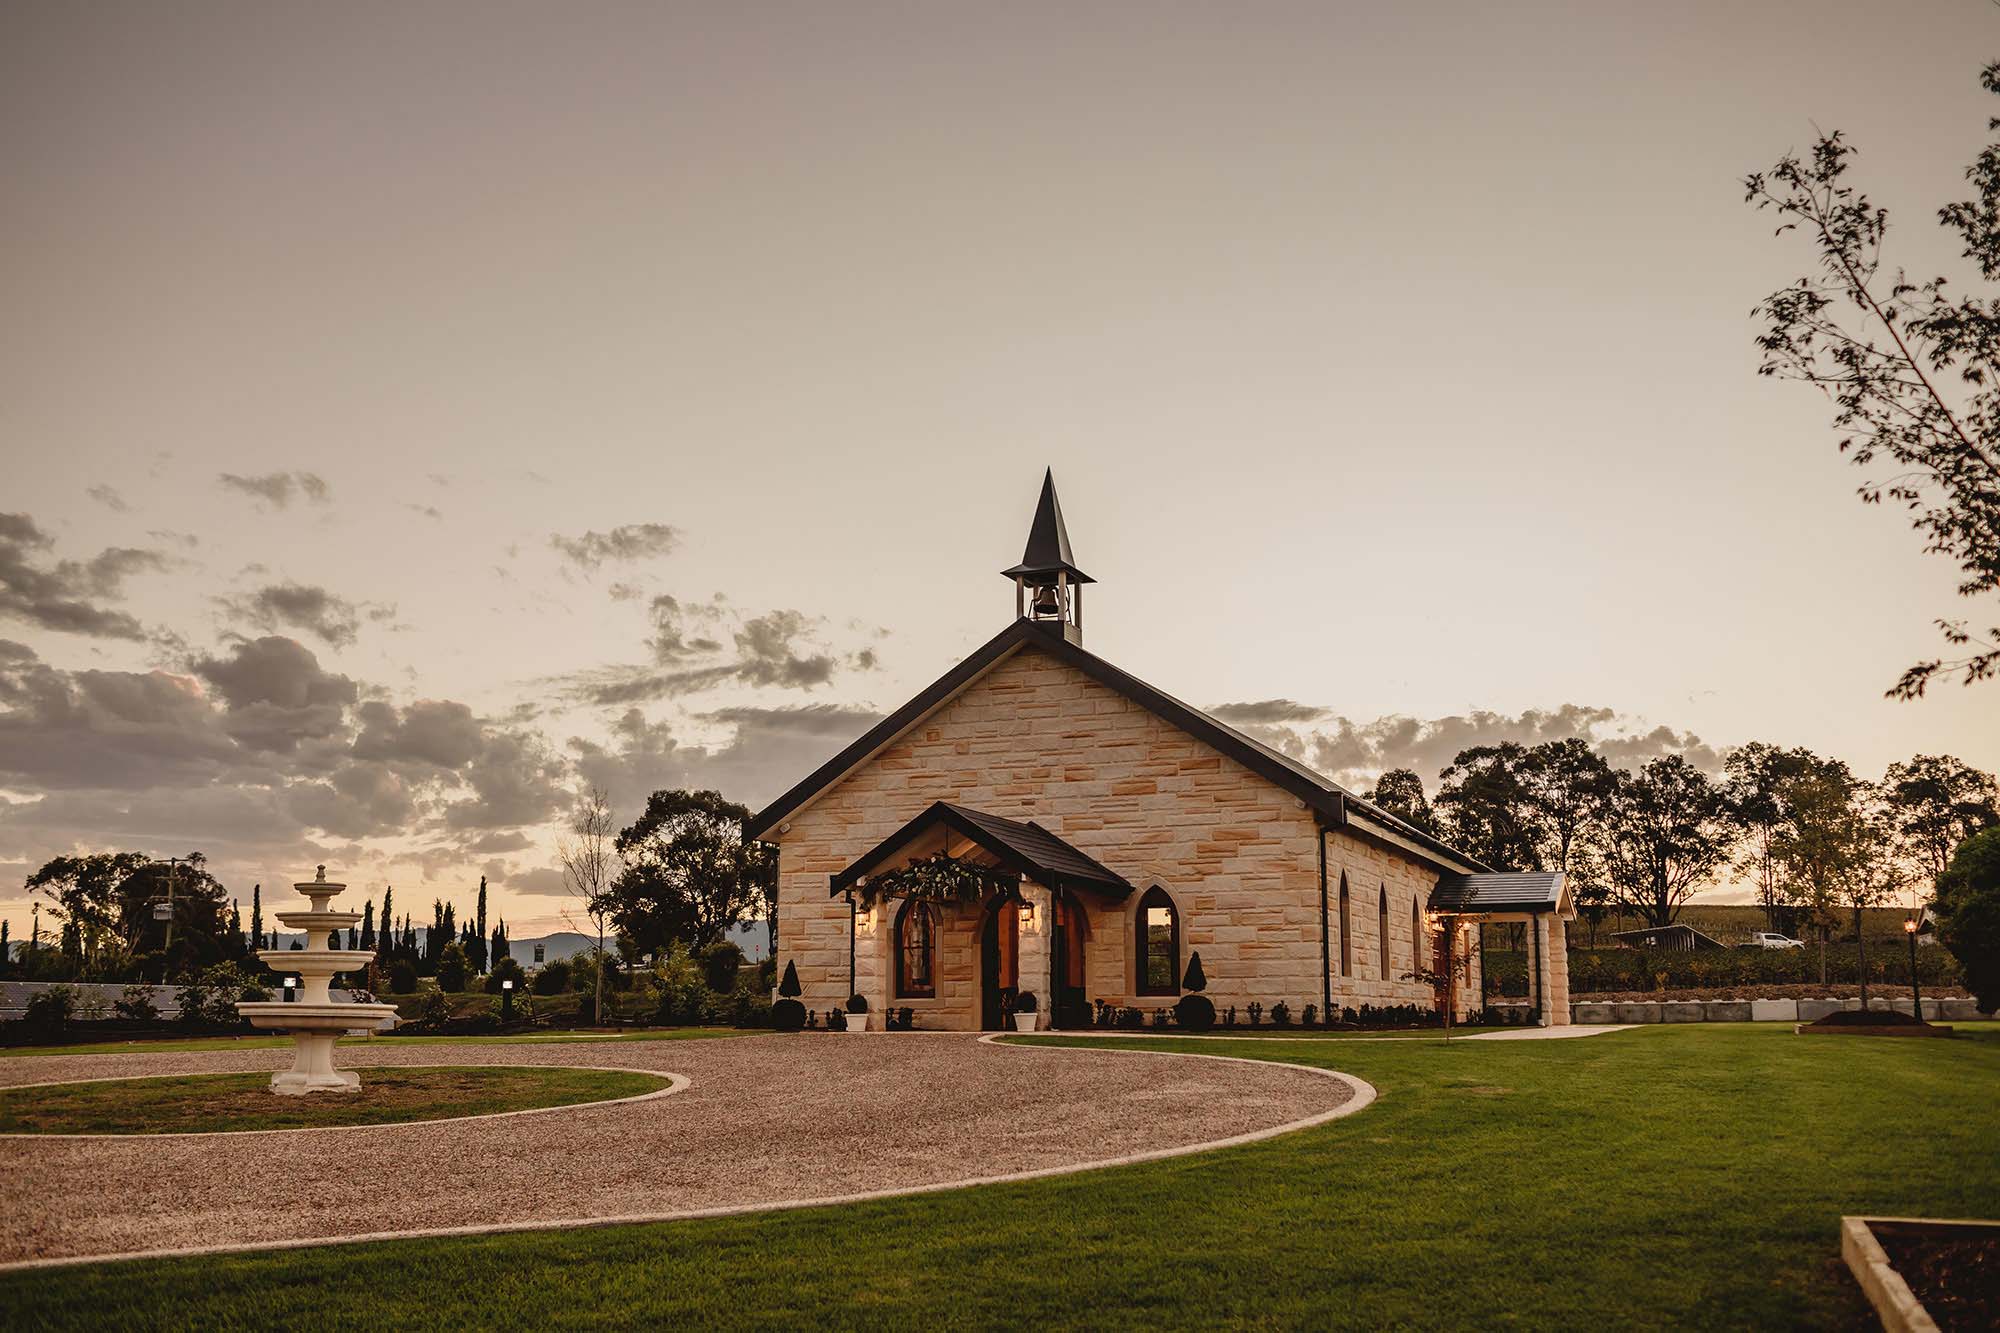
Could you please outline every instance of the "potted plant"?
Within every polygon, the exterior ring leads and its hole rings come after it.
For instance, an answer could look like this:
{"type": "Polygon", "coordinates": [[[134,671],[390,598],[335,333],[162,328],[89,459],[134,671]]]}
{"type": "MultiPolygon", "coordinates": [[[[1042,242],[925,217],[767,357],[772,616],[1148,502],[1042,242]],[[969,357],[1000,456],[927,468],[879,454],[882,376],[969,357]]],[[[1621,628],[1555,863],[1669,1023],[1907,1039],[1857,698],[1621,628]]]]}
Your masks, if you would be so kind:
{"type": "Polygon", "coordinates": [[[1036,1030],[1038,997],[1032,992],[1023,990],[1017,994],[1013,1003],[1013,1022],[1017,1031],[1030,1032],[1036,1030]]]}
{"type": "Polygon", "coordinates": [[[868,1003],[864,995],[856,993],[849,997],[846,1009],[847,1031],[858,1033],[868,1031],[868,1003]]]}

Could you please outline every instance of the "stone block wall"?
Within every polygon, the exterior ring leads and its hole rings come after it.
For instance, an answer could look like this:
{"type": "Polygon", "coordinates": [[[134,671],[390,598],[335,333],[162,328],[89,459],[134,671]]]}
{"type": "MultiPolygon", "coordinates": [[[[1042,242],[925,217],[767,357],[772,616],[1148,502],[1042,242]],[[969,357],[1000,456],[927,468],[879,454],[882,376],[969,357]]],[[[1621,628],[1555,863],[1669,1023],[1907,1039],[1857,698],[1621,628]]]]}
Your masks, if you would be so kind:
{"type": "MultiPolygon", "coordinates": [[[[1138,996],[1135,963],[1138,900],[1155,883],[1170,893],[1180,917],[1182,962],[1199,950],[1217,1008],[1285,1000],[1296,1014],[1322,997],[1317,822],[1300,801],[1104,685],[1028,646],[995,667],[916,727],[788,818],[770,836],[780,845],[779,964],[796,963],[808,1007],[824,1009],[847,998],[848,905],[828,896],[828,879],[938,799],[1041,824],[1126,877],[1136,889],[1127,901],[1085,903],[1086,996],[1147,1009],[1171,1005],[1175,997],[1138,996]]],[[[1355,949],[1353,975],[1339,975],[1338,920],[1333,942],[1335,1004],[1425,1003],[1428,988],[1399,978],[1411,965],[1411,903],[1424,901],[1435,876],[1413,860],[1342,831],[1327,835],[1329,879],[1349,873],[1355,949]],[[1389,894],[1389,968],[1380,968],[1377,894],[1389,894]]],[[[893,902],[863,921],[856,942],[856,983],[875,1008],[910,1006],[920,1026],[974,1028],[980,1022],[979,934],[984,908],[946,908],[941,919],[935,999],[899,998],[892,991],[893,902]]],[[[1022,981],[1047,1001],[1045,967],[1022,981]]]]}

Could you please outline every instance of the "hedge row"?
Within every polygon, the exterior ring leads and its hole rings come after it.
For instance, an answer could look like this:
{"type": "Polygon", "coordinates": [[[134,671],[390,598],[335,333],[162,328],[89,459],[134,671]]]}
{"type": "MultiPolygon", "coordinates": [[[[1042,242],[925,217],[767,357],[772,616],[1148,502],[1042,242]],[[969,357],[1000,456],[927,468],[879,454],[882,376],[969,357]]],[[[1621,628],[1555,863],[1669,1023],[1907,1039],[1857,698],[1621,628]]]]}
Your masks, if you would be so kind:
{"type": "MultiPolygon", "coordinates": [[[[1822,979],[1820,952],[1816,946],[1789,950],[1741,949],[1683,951],[1572,948],[1568,955],[1571,996],[1603,992],[1773,984],[1855,983],[1862,979],[1859,947],[1850,943],[1827,946],[1825,975],[1822,979]]],[[[1519,951],[1488,950],[1483,957],[1489,994],[1526,996],[1528,956],[1519,951]]],[[[1925,986],[1955,986],[1963,983],[1959,962],[1942,946],[1918,946],[1917,979],[1925,986]]],[[[1870,983],[1909,983],[1908,950],[1871,944],[1866,958],[1870,983]]]]}

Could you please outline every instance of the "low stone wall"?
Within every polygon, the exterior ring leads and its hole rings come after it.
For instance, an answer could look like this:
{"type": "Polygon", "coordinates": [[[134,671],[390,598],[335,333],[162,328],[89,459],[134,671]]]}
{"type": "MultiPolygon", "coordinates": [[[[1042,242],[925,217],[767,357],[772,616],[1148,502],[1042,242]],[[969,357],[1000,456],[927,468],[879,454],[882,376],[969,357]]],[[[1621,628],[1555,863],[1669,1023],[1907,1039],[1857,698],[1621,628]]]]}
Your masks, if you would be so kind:
{"type": "MultiPolygon", "coordinates": [[[[1837,1011],[1861,1009],[1858,998],[1636,1002],[1578,1002],[1571,1005],[1571,1021],[1580,1024],[1620,1024],[1760,1021],[1811,1022],[1837,1011]]],[[[1981,1012],[1971,998],[1924,998],[1922,1017],[1934,1021],[1970,1021],[1994,1016],[1981,1012]]],[[[1876,996],[1870,998],[1869,1010],[1911,1013],[1911,998],[1876,996]]]]}

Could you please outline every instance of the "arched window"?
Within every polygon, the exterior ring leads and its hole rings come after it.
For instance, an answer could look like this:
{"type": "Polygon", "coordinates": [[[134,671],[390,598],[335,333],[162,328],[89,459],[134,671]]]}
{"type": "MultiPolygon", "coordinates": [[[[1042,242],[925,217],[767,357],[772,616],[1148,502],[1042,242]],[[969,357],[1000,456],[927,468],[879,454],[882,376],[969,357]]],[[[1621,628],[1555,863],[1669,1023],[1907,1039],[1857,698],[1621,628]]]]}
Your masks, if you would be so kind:
{"type": "Polygon", "coordinates": [[[1378,911],[1378,930],[1380,977],[1384,981],[1390,978],[1389,916],[1386,885],[1380,891],[1378,911]]]}
{"type": "Polygon", "coordinates": [[[1136,990],[1141,995],[1172,995],[1180,993],[1180,930],[1177,910],[1165,890],[1155,885],[1141,898],[1136,919],[1136,990]]]}
{"type": "Polygon", "coordinates": [[[1338,898],[1340,953],[1340,975],[1351,976],[1353,971],[1352,929],[1350,892],[1346,874],[1342,871],[1339,887],[1338,898]]]}
{"type": "Polygon", "coordinates": [[[1424,933],[1421,920],[1419,901],[1414,895],[1411,906],[1412,972],[1421,972],[1425,968],[1424,949],[1424,933]]]}
{"type": "Polygon", "coordinates": [[[899,998],[930,998],[935,996],[935,964],[937,929],[936,908],[930,902],[911,899],[904,902],[897,915],[894,930],[896,993],[899,998]]]}

